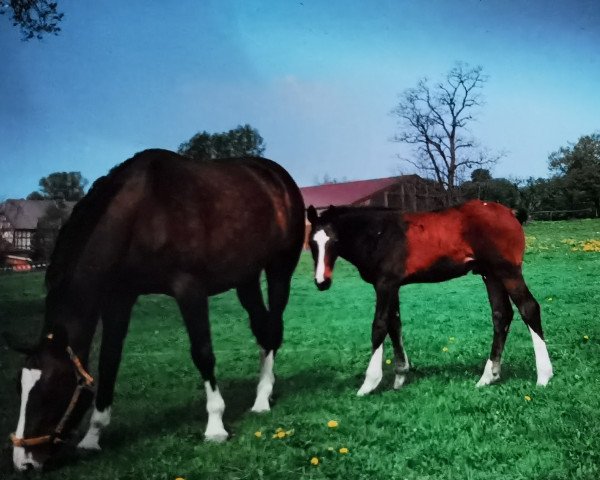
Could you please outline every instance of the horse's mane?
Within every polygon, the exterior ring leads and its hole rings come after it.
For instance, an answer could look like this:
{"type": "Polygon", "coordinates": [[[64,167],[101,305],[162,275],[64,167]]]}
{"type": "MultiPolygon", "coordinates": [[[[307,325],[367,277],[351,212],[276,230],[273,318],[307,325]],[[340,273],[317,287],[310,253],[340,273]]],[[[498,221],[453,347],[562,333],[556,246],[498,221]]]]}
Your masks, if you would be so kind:
{"type": "Polygon", "coordinates": [[[127,176],[121,175],[139,154],[112,168],[108,174],[97,179],[88,192],[75,206],[69,218],[60,230],[45,277],[47,291],[51,291],[62,288],[66,279],[70,278],[78,259],[95,227],[107,209],[111,201],[124,184],[127,176]]]}

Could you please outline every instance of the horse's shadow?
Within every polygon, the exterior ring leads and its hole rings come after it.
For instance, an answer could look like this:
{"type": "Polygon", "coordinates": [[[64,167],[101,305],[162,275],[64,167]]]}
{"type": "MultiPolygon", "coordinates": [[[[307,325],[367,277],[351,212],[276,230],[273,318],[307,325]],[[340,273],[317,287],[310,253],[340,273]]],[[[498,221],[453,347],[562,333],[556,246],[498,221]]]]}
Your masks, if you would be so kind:
{"type": "MultiPolygon", "coordinates": [[[[199,443],[204,441],[203,430],[206,424],[207,416],[204,406],[204,395],[199,390],[184,398],[178,403],[160,410],[160,415],[137,415],[123,423],[116,417],[110,427],[104,432],[102,440],[103,449],[107,451],[117,451],[137,440],[163,436],[167,424],[170,432],[181,431],[199,443]]],[[[330,394],[343,396],[350,395],[354,396],[364,377],[363,370],[354,374],[347,371],[347,375],[331,375],[327,371],[305,370],[292,375],[277,377],[271,405],[276,410],[278,400],[305,392],[313,397],[317,393],[325,390],[330,394]]],[[[226,378],[219,381],[219,385],[226,404],[223,424],[234,439],[237,426],[249,413],[255,397],[257,378],[226,378]]],[[[449,380],[470,382],[474,385],[483,371],[483,365],[480,361],[467,364],[435,365],[416,365],[411,367],[404,389],[417,385],[420,380],[432,377],[444,378],[449,380]]],[[[53,469],[73,462],[96,452],[80,452],[72,444],[48,468],[53,469]]],[[[533,373],[523,365],[503,365],[501,384],[508,379],[526,379],[533,373]]],[[[393,368],[386,368],[380,386],[370,395],[379,395],[391,390],[394,376],[393,368]]],[[[80,429],[82,434],[88,425],[88,421],[83,421],[80,429]]]]}

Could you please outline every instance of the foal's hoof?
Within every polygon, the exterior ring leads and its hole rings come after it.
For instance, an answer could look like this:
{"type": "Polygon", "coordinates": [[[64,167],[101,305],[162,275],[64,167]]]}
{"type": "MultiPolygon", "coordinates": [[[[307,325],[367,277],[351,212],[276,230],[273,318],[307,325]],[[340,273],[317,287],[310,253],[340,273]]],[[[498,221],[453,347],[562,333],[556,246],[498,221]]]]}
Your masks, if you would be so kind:
{"type": "Polygon", "coordinates": [[[537,385],[546,387],[548,383],[553,376],[553,373],[551,369],[550,371],[546,372],[542,372],[538,375],[537,380],[537,385]]]}
{"type": "Polygon", "coordinates": [[[209,442],[219,443],[223,443],[227,440],[229,436],[227,432],[223,429],[218,431],[208,432],[205,433],[205,440],[209,442]]]}
{"type": "Polygon", "coordinates": [[[254,404],[251,409],[252,412],[257,413],[261,413],[268,412],[270,411],[270,407],[269,400],[267,399],[256,399],[255,403],[254,404]]]}
{"type": "Polygon", "coordinates": [[[367,377],[364,382],[363,384],[357,393],[357,396],[364,396],[370,393],[377,388],[377,387],[381,381],[382,377],[378,377],[372,378],[367,377]]]}
{"type": "Polygon", "coordinates": [[[404,384],[406,380],[406,375],[396,375],[394,382],[393,387],[395,390],[399,390],[404,384]]]}

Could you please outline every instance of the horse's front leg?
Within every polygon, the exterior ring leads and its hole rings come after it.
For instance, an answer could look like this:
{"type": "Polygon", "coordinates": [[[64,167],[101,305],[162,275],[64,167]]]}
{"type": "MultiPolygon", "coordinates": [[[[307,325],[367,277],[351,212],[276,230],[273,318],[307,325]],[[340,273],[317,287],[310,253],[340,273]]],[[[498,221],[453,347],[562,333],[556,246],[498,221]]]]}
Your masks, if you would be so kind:
{"type": "Polygon", "coordinates": [[[94,410],[91,417],[88,431],[79,443],[78,448],[90,450],[100,450],[99,442],[102,430],[109,425],[111,418],[111,410],[117,373],[121,358],[124,340],[127,333],[131,311],[135,301],[135,297],[120,297],[115,295],[103,306],[101,314],[103,327],[99,363],[99,378],[94,410]]]}
{"type": "Polygon", "coordinates": [[[203,292],[202,285],[188,278],[183,278],[174,285],[175,296],[181,311],[189,336],[191,347],[191,356],[204,381],[206,396],[206,408],[208,415],[207,426],[205,432],[205,439],[209,441],[224,442],[229,436],[224,427],[222,418],[225,408],[225,404],[218,388],[214,374],[215,358],[212,345],[208,311],[208,297],[203,292]]]}
{"type": "Polygon", "coordinates": [[[385,284],[379,284],[375,286],[376,294],[376,307],[375,316],[372,325],[372,332],[371,336],[372,344],[372,355],[365,376],[365,380],[356,395],[363,396],[373,391],[379,384],[383,375],[383,368],[382,370],[384,348],[383,343],[388,332],[389,320],[390,315],[397,318],[398,306],[398,287],[385,284]]]}

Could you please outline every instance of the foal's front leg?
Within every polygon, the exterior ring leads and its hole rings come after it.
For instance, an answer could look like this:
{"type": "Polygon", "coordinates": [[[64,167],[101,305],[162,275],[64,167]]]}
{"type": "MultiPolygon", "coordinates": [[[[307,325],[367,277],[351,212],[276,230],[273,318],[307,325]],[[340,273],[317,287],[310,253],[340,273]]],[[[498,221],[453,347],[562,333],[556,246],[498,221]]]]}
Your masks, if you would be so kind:
{"type": "Polygon", "coordinates": [[[375,315],[372,326],[372,355],[366,372],[365,379],[357,394],[359,396],[363,396],[373,391],[379,384],[383,375],[382,367],[384,350],[383,345],[385,338],[389,331],[390,317],[398,319],[398,288],[385,285],[376,285],[376,308],[375,315]]]}

